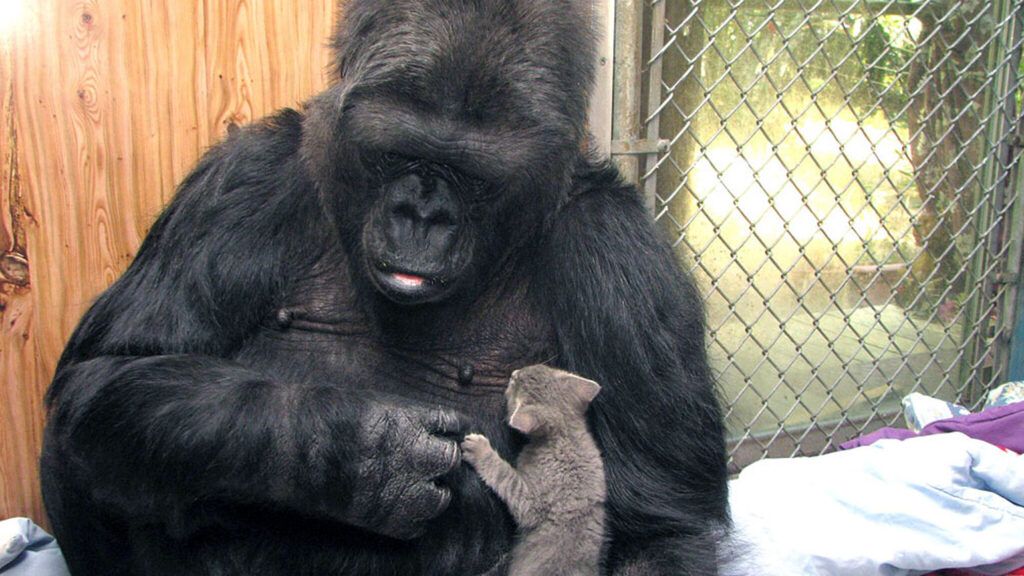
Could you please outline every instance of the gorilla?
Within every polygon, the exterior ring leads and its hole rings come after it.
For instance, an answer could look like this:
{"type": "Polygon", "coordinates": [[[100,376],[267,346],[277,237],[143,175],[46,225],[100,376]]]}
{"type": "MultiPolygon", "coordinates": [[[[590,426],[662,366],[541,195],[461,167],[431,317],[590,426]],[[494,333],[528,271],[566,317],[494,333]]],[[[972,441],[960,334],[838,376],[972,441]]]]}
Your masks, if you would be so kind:
{"type": "Polygon", "coordinates": [[[504,390],[513,369],[544,362],[599,381],[604,389],[587,416],[607,470],[607,573],[619,575],[717,574],[718,552],[728,527],[726,465],[722,416],[706,356],[702,299],[647,215],[640,197],[607,160],[589,153],[586,114],[596,52],[587,0],[348,0],[333,40],[337,64],[330,87],[297,110],[286,110],[237,132],[206,153],[151,229],[130,268],[90,307],[67,344],[48,394],[48,421],[41,463],[46,508],[73,575],[471,575],[500,571],[515,528],[506,509],[461,459],[457,444],[468,431],[485,434],[503,457],[512,460],[525,441],[505,426],[504,390]]]}

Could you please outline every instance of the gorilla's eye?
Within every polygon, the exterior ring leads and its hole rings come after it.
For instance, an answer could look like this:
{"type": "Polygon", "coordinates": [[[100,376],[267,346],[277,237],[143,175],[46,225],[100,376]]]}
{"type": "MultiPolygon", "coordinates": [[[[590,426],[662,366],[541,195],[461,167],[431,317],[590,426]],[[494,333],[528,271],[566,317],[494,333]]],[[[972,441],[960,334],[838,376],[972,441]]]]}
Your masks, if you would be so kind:
{"type": "Polygon", "coordinates": [[[479,204],[492,201],[496,191],[494,186],[489,186],[486,181],[472,176],[452,165],[432,162],[390,151],[381,151],[371,158],[368,165],[372,167],[378,180],[381,185],[394,181],[410,173],[416,173],[420,175],[445,180],[458,193],[462,200],[468,204],[479,204]]]}
{"type": "Polygon", "coordinates": [[[391,180],[408,171],[408,169],[415,161],[396,153],[390,152],[382,152],[375,160],[374,165],[378,175],[382,181],[386,181],[391,180]]]}
{"type": "Polygon", "coordinates": [[[463,183],[468,196],[473,202],[488,200],[490,189],[484,181],[476,178],[466,177],[464,183],[463,183]]]}

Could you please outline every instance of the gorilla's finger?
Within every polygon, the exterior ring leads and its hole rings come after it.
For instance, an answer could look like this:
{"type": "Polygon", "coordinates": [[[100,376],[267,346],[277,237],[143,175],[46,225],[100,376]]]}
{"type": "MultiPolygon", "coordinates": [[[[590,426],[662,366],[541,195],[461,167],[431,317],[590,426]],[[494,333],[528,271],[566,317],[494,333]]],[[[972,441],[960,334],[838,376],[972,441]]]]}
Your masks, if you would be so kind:
{"type": "Polygon", "coordinates": [[[427,478],[434,479],[442,477],[461,465],[461,450],[455,441],[427,435],[416,448],[413,455],[415,465],[427,478]]]}
{"type": "Polygon", "coordinates": [[[403,540],[411,540],[422,536],[426,531],[426,527],[425,522],[419,521],[403,521],[384,528],[379,531],[383,535],[396,539],[403,540]]]}
{"type": "Polygon", "coordinates": [[[449,410],[438,409],[430,411],[426,424],[427,430],[433,434],[441,436],[461,436],[465,431],[465,425],[460,416],[456,413],[449,410]]]}
{"type": "Polygon", "coordinates": [[[408,496],[409,498],[403,505],[403,513],[395,518],[401,518],[402,522],[396,522],[385,529],[382,533],[395,539],[410,540],[422,536],[426,531],[427,523],[447,510],[452,498],[451,490],[429,482],[425,482],[417,484],[408,496]]]}
{"type": "Polygon", "coordinates": [[[431,519],[435,518],[444,512],[448,507],[452,498],[452,491],[446,487],[437,485],[432,483],[427,483],[425,487],[424,500],[426,504],[425,509],[428,513],[427,517],[431,519]]]}

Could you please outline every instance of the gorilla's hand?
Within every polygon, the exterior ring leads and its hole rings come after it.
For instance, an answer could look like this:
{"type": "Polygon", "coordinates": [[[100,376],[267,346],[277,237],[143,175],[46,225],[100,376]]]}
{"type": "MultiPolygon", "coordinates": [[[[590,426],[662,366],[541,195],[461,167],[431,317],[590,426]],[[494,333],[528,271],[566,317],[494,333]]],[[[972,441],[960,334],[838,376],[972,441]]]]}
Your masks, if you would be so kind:
{"type": "Polygon", "coordinates": [[[376,404],[368,407],[363,415],[355,467],[355,475],[348,513],[353,523],[380,534],[401,539],[410,539],[420,536],[425,530],[427,521],[440,515],[447,507],[451,499],[451,490],[440,483],[441,478],[460,465],[460,452],[456,437],[461,427],[458,417],[452,413],[439,410],[419,410],[376,404]]]}

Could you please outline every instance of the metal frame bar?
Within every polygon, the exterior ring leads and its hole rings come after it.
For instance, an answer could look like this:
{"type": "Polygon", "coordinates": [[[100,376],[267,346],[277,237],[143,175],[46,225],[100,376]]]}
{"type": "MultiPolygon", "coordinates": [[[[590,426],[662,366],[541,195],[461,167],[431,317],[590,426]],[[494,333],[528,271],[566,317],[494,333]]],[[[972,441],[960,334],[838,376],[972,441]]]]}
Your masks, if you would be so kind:
{"type": "MultiPolygon", "coordinates": [[[[999,344],[1001,368],[1007,379],[1024,379],[1024,292],[1021,288],[1024,259],[1024,185],[1024,167],[1021,156],[1024,151],[1024,120],[1016,98],[1011,95],[1003,105],[1011,108],[1006,111],[1008,119],[1017,118],[1011,153],[1018,155],[1011,159],[1009,186],[1004,192],[1011,206],[1005,229],[1005,240],[1008,244],[1006,267],[1003,272],[1004,289],[999,332],[1000,337],[999,344]]],[[[1014,17],[1012,41],[1019,43],[1021,38],[1021,17],[1014,17]]],[[[1007,66],[1012,71],[1020,70],[1022,55],[1018,49],[1007,66]]],[[[1018,85],[1011,85],[1018,94],[1022,91],[1018,85]]]]}
{"type": "MultiPolygon", "coordinates": [[[[650,38],[648,54],[651,55],[648,65],[648,101],[646,110],[648,114],[659,107],[662,101],[662,84],[663,56],[660,52],[664,44],[667,0],[655,0],[651,9],[650,38]]],[[[652,214],[657,211],[657,155],[667,151],[667,141],[666,144],[659,146],[650,154],[644,157],[642,180],[645,202],[652,214]]],[[[659,142],[660,136],[660,115],[655,115],[647,121],[645,132],[647,141],[659,142]]]]}
{"type": "MultiPolygon", "coordinates": [[[[1008,251],[1005,275],[1006,289],[1004,296],[1002,333],[1006,335],[1005,373],[1007,380],[1019,381],[1024,379],[1024,292],[1021,288],[1024,269],[1024,167],[1020,156],[1016,159],[1010,192],[1013,204],[1010,216],[1007,236],[1009,237],[1010,247],[1008,251]]],[[[1016,139],[1019,151],[1024,149],[1019,146],[1024,132],[1024,118],[1018,123],[1016,139]]]]}
{"type": "MultiPolygon", "coordinates": [[[[1015,300],[1016,312],[1016,317],[1015,326],[1011,337],[1009,365],[1007,372],[1007,379],[1011,381],[1024,381],[1024,291],[1018,288],[1015,300]]],[[[1024,222],[1021,222],[1017,224],[1024,227],[1024,222]]]]}
{"type": "Polygon", "coordinates": [[[1012,192],[1015,198],[1010,224],[1011,247],[1008,254],[1007,287],[1003,307],[1004,313],[1003,332],[1007,337],[1006,369],[1007,379],[1017,381],[1024,380],[1024,290],[1021,289],[1022,269],[1024,265],[1024,251],[1021,246],[1024,242],[1024,180],[1024,171],[1018,158],[1012,192]]]}
{"type": "Polygon", "coordinates": [[[614,80],[615,27],[616,0],[600,0],[594,3],[595,29],[599,35],[595,80],[595,84],[591,98],[589,114],[589,128],[599,152],[604,155],[611,154],[614,121],[613,102],[614,80]]]}
{"type": "Polygon", "coordinates": [[[619,0],[615,15],[615,63],[613,139],[610,149],[611,154],[620,171],[627,180],[635,183],[639,181],[639,160],[633,151],[640,136],[640,104],[642,84],[641,78],[642,62],[643,13],[645,0],[619,0]]]}
{"type": "MultiPolygon", "coordinates": [[[[989,155],[983,167],[975,204],[982,204],[982,195],[991,194],[995,202],[986,203],[978,218],[976,243],[981,241],[983,231],[988,230],[1000,208],[1005,205],[1005,187],[1010,177],[1011,149],[1008,135],[1015,129],[1012,120],[1016,115],[1006,107],[1015,107],[1016,83],[1014,79],[1017,69],[1001,63],[1007,50],[1014,45],[1019,33],[1019,19],[1014,16],[1015,7],[1012,0],[995,0],[993,4],[993,17],[995,22],[1013,22],[1003,26],[997,39],[990,44],[986,60],[986,70],[998,70],[998,75],[988,87],[982,116],[990,119],[985,131],[984,141],[999,152],[989,155]]],[[[984,273],[989,268],[988,260],[1000,251],[1001,234],[992,233],[988,234],[989,252],[981,252],[971,261],[971,277],[981,283],[980,287],[972,293],[967,307],[968,312],[964,326],[965,358],[975,358],[984,345],[985,334],[977,332],[968,337],[968,330],[985,320],[984,296],[995,288],[996,279],[984,273]]],[[[963,362],[960,367],[960,381],[966,383],[967,401],[973,404],[984,395],[984,386],[976,366],[969,362],[963,362]]],[[[998,322],[991,345],[993,349],[993,368],[1001,370],[1000,348],[1005,346],[1009,338],[1002,334],[1003,322],[998,322]]],[[[1019,56],[1011,59],[1018,62],[1019,56]]]]}

